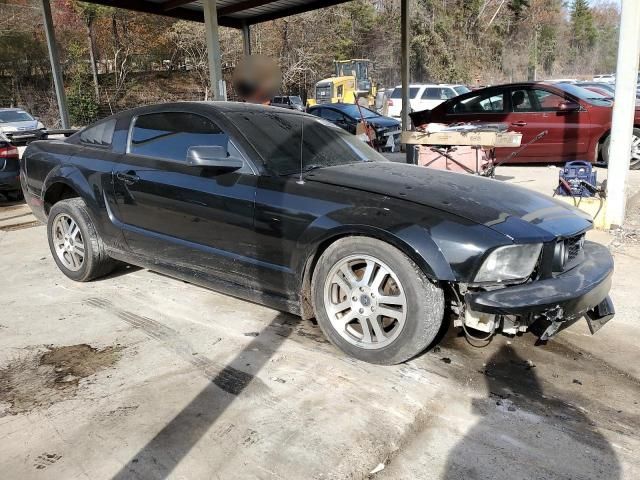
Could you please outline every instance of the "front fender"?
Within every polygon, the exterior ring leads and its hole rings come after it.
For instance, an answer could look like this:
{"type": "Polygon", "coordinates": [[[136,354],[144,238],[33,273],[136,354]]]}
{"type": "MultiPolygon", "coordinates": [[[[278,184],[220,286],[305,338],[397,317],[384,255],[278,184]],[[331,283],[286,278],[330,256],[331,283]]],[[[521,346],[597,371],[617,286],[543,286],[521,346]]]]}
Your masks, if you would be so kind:
{"type": "MultiPolygon", "coordinates": [[[[455,280],[455,276],[444,256],[436,244],[430,237],[426,230],[416,225],[405,226],[395,229],[388,229],[365,224],[342,223],[333,218],[326,216],[317,219],[309,226],[300,238],[294,254],[293,264],[296,272],[301,275],[309,267],[312,260],[317,258],[318,254],[334,241],[345,236],[366,236],[378,239],[392,245],[400,250],[415,262],[423,271],[427,277],[435,281],[450,281],[455,280]]],[[[372,206],[371,210],[376,210],[372,206]]]]}

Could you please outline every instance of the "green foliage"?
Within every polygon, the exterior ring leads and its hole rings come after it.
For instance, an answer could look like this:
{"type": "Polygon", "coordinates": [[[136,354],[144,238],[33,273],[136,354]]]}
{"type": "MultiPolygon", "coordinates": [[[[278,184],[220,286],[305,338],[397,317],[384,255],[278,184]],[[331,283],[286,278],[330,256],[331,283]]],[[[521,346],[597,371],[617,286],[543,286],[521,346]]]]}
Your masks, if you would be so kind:
{"type": "Polygon", "coordinates": [[[571,45],[573,49],[580,51],[594,47],[597,37],[597,31],[595,27],[591,10],[587,0],[575,0],[570,10],[571,28],[571,45]]]}
{"type": "Polygon", "coordinates": [[[99,106],[91,90],[91,85],[87,84],[86,86],[78,88],[72,88],[68,93],[67,97],[70,119],[72,125],[83,126],[91,123],[98,118],[99,106]]]}

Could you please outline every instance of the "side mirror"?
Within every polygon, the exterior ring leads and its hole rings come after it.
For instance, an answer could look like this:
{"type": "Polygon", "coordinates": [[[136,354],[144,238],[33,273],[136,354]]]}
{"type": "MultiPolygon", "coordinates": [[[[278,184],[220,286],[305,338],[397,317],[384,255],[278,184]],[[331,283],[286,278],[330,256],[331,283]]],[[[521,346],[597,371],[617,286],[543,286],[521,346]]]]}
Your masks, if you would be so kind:
{"type": "Polygon", "coordinates": [[[580,104],[577,103],[569,100],[567,101],[563,101],[559,102],[558,107],[559,110],[565,112],[572,112],[580,110],[581,108],[580,104]]]}
{"type": "Polygon", "coordinates": [[[189,148],[187,152],[187,163],[192,166],[210,168],[229,172],[237,170],[243,166],[243,161],[239,158],[233,157],[229,157],[225,147],[215,145],[213,146],[194,146],[189,148]]]}

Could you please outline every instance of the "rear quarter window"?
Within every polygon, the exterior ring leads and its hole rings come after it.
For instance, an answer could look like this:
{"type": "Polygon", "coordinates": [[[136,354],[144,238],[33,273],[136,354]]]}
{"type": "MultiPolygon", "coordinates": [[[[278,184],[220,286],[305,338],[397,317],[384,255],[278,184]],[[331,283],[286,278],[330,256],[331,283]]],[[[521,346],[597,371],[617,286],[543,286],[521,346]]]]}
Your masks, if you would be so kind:
{"type": "Polygon", "coordinates": [[[116,119],[108,119],[110,120],[103,121],[87,128],[80,133],[80,141],[83,145],[105,147],[111,146],[116,125],[116,119]]]}

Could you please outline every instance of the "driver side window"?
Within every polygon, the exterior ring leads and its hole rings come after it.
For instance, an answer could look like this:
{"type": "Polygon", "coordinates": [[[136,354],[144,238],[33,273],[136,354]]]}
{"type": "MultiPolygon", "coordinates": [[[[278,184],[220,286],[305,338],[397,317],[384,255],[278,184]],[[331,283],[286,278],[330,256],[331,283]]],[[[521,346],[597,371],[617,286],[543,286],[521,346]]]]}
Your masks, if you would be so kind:
{"type": "Polygon", "coordinates": [[[127,153],[180,163],[186,163],[187,152],[191,146],[223,146],[230,156],[243,159],[243,166],[239,173],[252,173],[252,169],[247,163],[242,154],[230,140],[228,135],[216,124],[211,120],[200,115],[184,112],[159,112],[161,113],[144,114],[134,118],[132,123],[127,153]]]}

